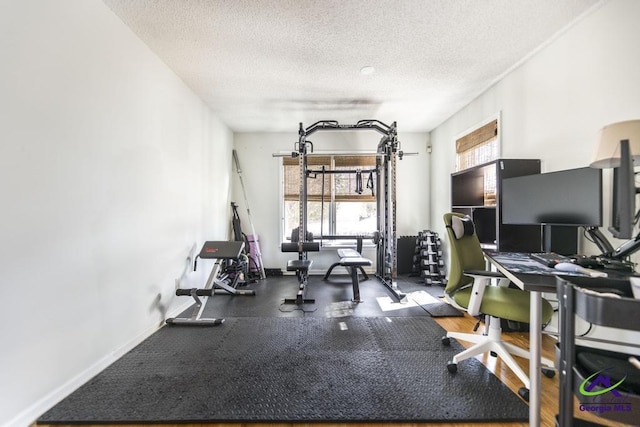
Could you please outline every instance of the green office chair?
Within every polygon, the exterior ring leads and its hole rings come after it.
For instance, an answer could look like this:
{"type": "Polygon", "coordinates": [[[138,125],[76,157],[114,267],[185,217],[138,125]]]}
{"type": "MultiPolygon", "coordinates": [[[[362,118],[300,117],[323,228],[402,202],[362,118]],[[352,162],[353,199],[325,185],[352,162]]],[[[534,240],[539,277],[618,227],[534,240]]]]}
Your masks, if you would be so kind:
{"type": "MultiPolygon", "coordinates": [[[[528,292],[507,287],[509,280],[498,272],[487,271],[485,258],[471,218],[457,213],[446,213],[444,217],[450,248],[450,262],[449,275],[445,291],[445,298],[453,305],[468,312],[471,316],[485,315],[485,330],[482,335],[471,333],[448,332],[441,342],[446,345],[450,345],[450,338],[474,343],[473,346],[455,355],[446,368],[452,373],[457,372],[458,362],[486,352],[499,356],[525,385],[518,392],[527,402],[530,385],[529,378],[516,362],[511,354],[529,359],[529,351],[501,340],[501,319],[528,323],[530,318],[530,297],[528,292]],[[491,279],[498,279],[498,286],[491,285],[491,279]]],[[[542,304],[542,324],[548,323],[553,313],[553,309],[549,302],[543,299],[542,304]]],[[[550,368],[543,368],[543,373],[549,377],[554,377],[553,361],[543,358],[542,363],[550,368]]]]}

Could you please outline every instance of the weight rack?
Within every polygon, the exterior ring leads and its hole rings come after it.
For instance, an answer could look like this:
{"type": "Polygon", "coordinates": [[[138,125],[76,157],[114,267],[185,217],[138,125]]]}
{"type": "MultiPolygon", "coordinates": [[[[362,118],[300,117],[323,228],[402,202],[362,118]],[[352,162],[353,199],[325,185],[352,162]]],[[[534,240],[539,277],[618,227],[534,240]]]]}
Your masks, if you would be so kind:
{"type": "Polygon", "coordinates": [[[442,256],[441,241],[437,233],[429,230],[425,230],[418,233],[416,240],[416,246],[414,258],[414,269],[424,281],[425,285],[431,286],[433,285],[446,286],[446,273],[445,264],[442,256]]]}

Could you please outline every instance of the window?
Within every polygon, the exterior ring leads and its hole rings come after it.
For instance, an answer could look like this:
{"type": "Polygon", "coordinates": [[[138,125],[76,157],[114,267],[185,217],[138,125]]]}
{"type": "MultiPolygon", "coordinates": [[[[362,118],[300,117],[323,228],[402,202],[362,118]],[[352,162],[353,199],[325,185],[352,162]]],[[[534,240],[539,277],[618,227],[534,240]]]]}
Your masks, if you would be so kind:
{"type": "Polygon", "coordinates": [[[499,155],[498,120],[494,119],[488,123],[475,129],[456,140],[456,172],[497,159],[499,155]]]}
{"type": "MultiPolygon", "coordinates": [[[[315,236],[325,235],[352,235],[371,234],[377,229],[376,176],[376,155],[308,155],[307,160],[308,171],[314,171],[307,180],[307,230],[315,236]],[[322,174],[323,167],[328,173],[322,174]],[[342,169],[346,173],[339,173],[342,169]]],[[[284,239],[291,238],[292,230],[299,226],[299,205],[300,177],[299,159],[283,158],[284,214],[284,239]]]]}
{"type": "MultiPolygon", "coordinates": [[[[478,127],[474,130],[465,134],[456,140],[456,171],[460,171],[498,159],[499,153],[498,119],[493,119],[487,123],[478,127]]],[[[488,173],[484,174],[484,204],[488,206],[496,204],[496,183],[495,168],[490,168],[488,173]]]]}

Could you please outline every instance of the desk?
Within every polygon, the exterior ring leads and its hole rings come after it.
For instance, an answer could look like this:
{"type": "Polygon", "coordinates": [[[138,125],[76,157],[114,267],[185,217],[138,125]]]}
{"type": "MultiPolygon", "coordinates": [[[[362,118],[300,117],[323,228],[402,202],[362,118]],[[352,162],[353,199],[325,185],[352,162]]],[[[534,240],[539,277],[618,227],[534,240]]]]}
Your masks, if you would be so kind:
{"type": "Polygon", "coordinates": [[[485,251],[485,258],[519,288],[530,292],[530,351],[531,355],[529,373],[530,384],[529,399],[529,426],[540,426],[541,366],[542,316],[541,311],[543,292],[556,293],[556,279],[559,277],[571,279],[574,283],[590,284],[594,282],[604,285],[619,283],[624,274],[617,272],[611,272],[611,278],[592,278],[583,274],[563,272],[547,267],[534,260],[526,253],[510,253],[485,251]]]}

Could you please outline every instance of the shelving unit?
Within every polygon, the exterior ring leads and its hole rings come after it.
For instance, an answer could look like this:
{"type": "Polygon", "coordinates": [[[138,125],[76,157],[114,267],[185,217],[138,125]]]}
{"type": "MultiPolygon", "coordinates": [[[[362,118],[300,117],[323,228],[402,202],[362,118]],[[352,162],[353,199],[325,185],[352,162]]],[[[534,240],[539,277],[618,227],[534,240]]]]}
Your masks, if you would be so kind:
{"type": "MultiPolygon", "coordinates": [[[[628,281],[601,283],[586,279],[569,278],[558,280],[558,291],[560,328],[559,353],[557,362],[560,375],[559,400],[559,413],[555,424],[560,427],[593,426],[601,426],[601,424],[574,419],[574,395],[582,406],[597,408],[595,412],[599,417],[632,425],[637,425],[638,408],[640,404],[640,385],[636,368],[628,362],[629,354],[621,353],[598,348],[598,340],[594,339],[592,343],[595,347],[584,347],[576,345],[575,330],[575,318],[578,317],[592,324],[632,331],[640,331],[640,325],[637,321],[640,310],[640,299],[634,298],[628,281]],[[611,292],[613,288],[621,296],[616,298],[596,292],[611,292]],[[588,395],[580,391],[582,386],[591,391],[588,395]],[[623,377],[623,381],[617,382],[623,377]]],[[[629,344],[637,347],[637,342],[629,344]]]]}
{"type": "Polygon", "coordinates": [[[451,177],[451,191],[452,211],[468,215],[473,219],[478,237],[483,247],[505,252],[536,252],[541,250],[541,246],[535,242],[541,242],[541,230],[539,226],[519,225],[508,225],[502,223],[502,219],[500,193],[503,179],[513,177],[540,173],[540,159],[498,159],[493,161],[461,171],[453,173],[451,177]]]}

